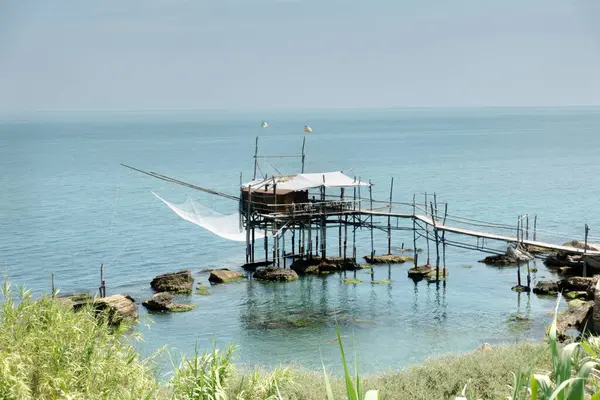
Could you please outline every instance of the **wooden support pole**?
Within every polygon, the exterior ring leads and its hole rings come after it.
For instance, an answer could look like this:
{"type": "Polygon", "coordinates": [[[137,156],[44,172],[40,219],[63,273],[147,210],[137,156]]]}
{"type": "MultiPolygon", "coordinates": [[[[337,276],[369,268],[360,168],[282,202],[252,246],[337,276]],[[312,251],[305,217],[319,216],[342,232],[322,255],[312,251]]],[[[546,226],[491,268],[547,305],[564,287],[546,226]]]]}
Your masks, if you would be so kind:
{"type": "Polygon", "coordinates": [[[533,240],[536,241],[536,237],[537,223],[537,215],[534,215],[534,219],[533,232],[533,240]]]}
{"type": "MultiPolygon", "coordinates": [[[[282,253],[283,267],[285,270],[286,266],[286,262],[287,260],[285,250],[285,231],[283,231],[282,234],[282,253]]],[[[293,244],[293,241],[292,242],[293,244]]]]}
{"type": "MultiPolygon", "coordinates": [[[[295,256],[295,228],[292,228],[291,248],[291,252],[292,256],[295,256]]],[[[285,257],[285,252],[284,255],[285,257]]]]}
{"type": "MultiPolygon", "coordinates": [[[[375,250],[374,252],[373,226],[373,216],[371,213],[370,218],[370,233],[371,251],[370,255],[371,259],[371,262],[373,262],[375,250]]],[[[369,180],[369,181],[369,187],[370,207],[371,212],[373,209],[372,185],[371,180],[369,180]]]]}
{"type": "MultiPolygon", "coordinates": [[[[388,216],[388,228],[387,232],[388,246],[388,254],[392,255],[391,248],[391,218],[392,217],[388,216]]],[[[392,176],[391,181],[390,189],[389,202],[389,213],[391,214],[392,210],[392,206],[393,186],[394,180],[392,176]]]]}
{"type": "Polygon", "coordinates": [[[99,293],[100,297],[104,297],[106,296],[106,292],[104,276],[104,271],[103,264],[101,264],[100,273],[100,284],[99,293]]]}
{"type": "MultiPolygon", "coordinates": [[[[339,253],[338,257],[342,258],[342,232],[343,224],[341,214],[340,215],[338,242],[338,247],[339,253]]],[[[343,211],[344,192],[344,188],[341,188],[340,193],[340,212],[343,211]]]]}
{"type": "Polygon", "coordinates": [[[417,247],[417,236],[416,231],[417,233],[416,220],[416,205],[415,203],[416,197],[413,193],[413,244],[414,264],[415,268],[417,265],[417,260],[418,256],[417,247]]]}
{"type": "Polygon", "coordinates": [[[589,232],[589,228],[587,224],[585,224],[585,228],[584,247],[583,268],[583,276],[586,277],[587,277],[587,259],[585,256],[587,252],[588,236],[589,232]]]}
{"type": "MultiPolygon", "coordinates": [[[[248,185],[247,203],[246,212],[246,263],[247,263],[251,262],[250,235],[250,229],[251,223],[250,219],[251,209],[250,210],[251,204],[251,185],[248,185]]],[[[241,196],[242,198],[243,200],[243,196],[241,196]]]]}
{"type": "Polygon", "coordinates": [[[304,173],[305,167],[305,141],[306,137],[303,137],[302,151],[301,158],[302,165],[301,166],[301,173],[304,173]]]}
{"type": "Polygon", "coordinates": [[[529,218],[527,213],[526,218],[526,240],[529,240],[529,218]]]}
{"type": "Polygon", "coordinates": [[[254,160],[255,158],[254,169],[253,180],[256,179],[257,168],[258,162],[258,135],[256,138],[255,145],[255,149],[254,160]]]}
{"type": "MultiPolygon", "coordinates": [[[[326,252],[326,216],[324,207],[325,205],[325,186],[323,185],[322,187],[321,202],[322,200],[321,209],[321,256],[324,261],[327,255],[326,252]]],[[[325,177],[323,174],[323,183],[325,183],[325,177]]]]}
{"type": "MultiPolygon", "coordinates": [[[[439,281],[439,263],[440,259],[439,246],[439,239],[438,230],[436,226],[436,220],[433,216],[432,220],[434,224],[434,232],[436,247],[436,281],[439,281]]],[[[433,204],[431,204],[433,210],[433,204]]]]}
{"type": "Polygon", "coordinates": [[[55,285],[54,274],[52,271],[51,276],[51,295],[54,299],[55,295],[55,285]]]}
{"type": "Polygon", "coordinates": [[[264,243],[265,259],[266,264],[268,261],[268,225],[265,219],[264,224],[264,243]]]}
{"type": "Polygon", "coordinates": [[[251,237],[251,262],[254,263],[255,261],[255,229],[253,221],[252,220],[251,237]]]}
{"type": "MultiPolygon", "coordinates": [[[[353,212],[352,217],[353,227],[352,248],[352,256],[355,261],[356,261],[356,208],[357,190],[356,185],[353,189],[353,212]]],[[[354,177],[355,183],[356,181],[356,177],[354,177]]]]}

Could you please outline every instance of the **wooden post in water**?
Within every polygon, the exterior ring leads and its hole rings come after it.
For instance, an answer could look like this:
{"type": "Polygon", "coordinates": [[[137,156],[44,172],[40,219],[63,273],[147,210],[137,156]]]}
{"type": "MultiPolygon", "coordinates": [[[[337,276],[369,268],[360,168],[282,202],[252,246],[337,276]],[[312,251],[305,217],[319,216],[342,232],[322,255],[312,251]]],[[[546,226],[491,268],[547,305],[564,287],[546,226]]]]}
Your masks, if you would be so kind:
{"type": "Polygon", "coordinates": [[[264,220],[264,229],[265,227],[264,236],[264,243],[265,259],[265,263],[268,263],[268,225],[266,220],[264,220]]]}
{"type": "Polygon", "coordinates": [[[434,226],[434,232],[436,247],[436,282],[439,282],[439,263],[440,259],[439,248],[439,239],[438,230],[436,226],[437,224],[436,220],[436,216],[437,212],[433,210],[438,210],[433,208],[433,202],[431,205],[432,209],[433,213],[432,214],[432,219],[434,226]]]}
{"type": "Polygon", "coordinates": [[[106,290],[104,277],[104,273],[103,264],[101,264],[100,273],[100,284],[99,293],[100,297],[105,297],[106,295],[106,290]]]}
{"type": "Polygon", "coordinates": [[[585,224],[585,229],[584,248],[583,267],[583,276],[586,277],[587,277],[587,263],[586,258],[587,248],[588,238],[589,228],[587,224],[585,224]]]}
{"type": "Polygon", "coordinates": [[[55,295],[55,287],[54,274],[52,271],[51,276],[51,295],[54,299],[55,295]]]}
{"type": "Polygon", "coordinates": [[[534,219],[533,232],[533,240],[536,241],[536,237],[537,223],[537,215],[534,215],[534,219]]]}
{"type": "MultiPolygon", "coordinates": [[[[339,217],[340,218],[339,227],[338,244],[339,256],[341,259],[342,255],[342,227],[343,223],[342,222],[342,218],[341,213],[339,217]]],[[[341,188],[340,193],[340,213],[343,211],[344,192],[344,188],[341,188]]]]}
{"type": "Polygon", "coordinates": [[[255,261],[255,232],[254,221],[252,221],[251,234],[251,262],[254,263],[255,261]]]}
{"type": "Polygon", "coordinates": [[[526,240],[529,240],[529,218],[527,213],[526,216],[526,240]]]}
{"type": "MultiPolygon", "coordinates": [[[[429,228],[429,224],[425,223],[426,236],[427,252],[427,264],[425,265],[429,266],[430,264],[430,249],[429,228]]],[[[425,209],[426,217],[429,216],[428,207],[427,196],[428,196],[426,191],[425,194],[425,205],[424,203],[425,209]]],[[[433,221],[433,213],[431,217],[433,221]]]]}
{"type": "MultiPolygon", "coordinates": [[[[371,213],[370,218],[370,232],[371,252],[370,256],[371,258],[371,262],[373,262],[374,256],[375,251],[374,251],[373,230],[373,216],[371,213]]],[[[370,210],[373,211],[373,207],[372,188],[372,184],[370,179],[369,182],[369,188],[370,206],[370,210]]]]}
{"type": "Polygon", "coordinates": [[[301,169],[301,173],[304,173],[305,159],[305,141],[306,137],[304,135],[303,140],[302,149],[301,160],[302,164],[301,169]]]}
{"type": "MultiPolygon", "coordinates": [[[[356,236],[356,200],[357,190],[356,185],[353,189],[353,212],[352,216],[353,228],[352,249],[352,256],[355,261],[356,261],[356,240],[355,242],[356,236]]],[[[356,181],[356,177],[354,177],[355,183],[356,181]]]]}
{"type": "Polygon", "coordinates": [[[416,224],[416,203],[415,205],[416,196],[417,195],[413,194],[413,244],[414,264],[415,268],[417,265],[417,258],[418,254],[417,249],[417,245],[416,224]]]}
{"type": "Polygon", "coordinates": [[[308,258],[312,259],[313,256],[312,251],[312,230],[311,225],[312,223],[310,219],[309,218],[308,225],[308,233],[307,231],[308,237],[308,258]]]}
{"type": "MultiPolygon", "coordinates": [[[[391,216],[388,215],[388,229],[387,233],[388,245],[388,254],[392,255],[391,248],[391,216]]],[[[389,204],[389,212],[391,215],[392,211],[392,206],[393,186],[394,180],[392,176],[391,181],[390,189],[389,204]]]]}
{"type": "MultiPolygon", "coordinates": [[[[251,257],[250,238],[250,230],[251,222],[250,215],[251,193],[251,185],[248,185],[247,203],[246,212],[246,263],[252,262],[251,261],[251,257]]],[[[242,198],[243,200],[243,195],[242,198]]]]}

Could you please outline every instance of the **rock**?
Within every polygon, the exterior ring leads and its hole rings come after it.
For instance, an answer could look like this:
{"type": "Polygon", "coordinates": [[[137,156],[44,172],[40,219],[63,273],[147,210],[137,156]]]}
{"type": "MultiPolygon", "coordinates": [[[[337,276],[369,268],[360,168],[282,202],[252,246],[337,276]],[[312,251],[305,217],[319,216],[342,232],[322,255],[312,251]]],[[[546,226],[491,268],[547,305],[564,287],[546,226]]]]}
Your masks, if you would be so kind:
{"type": "Polygon", "coordinates": [[[306,258],[304,259],[298,259],[293,262],[290,267],[293,270],[298,274],[302,274],[319,273],[319,265],[321,262],[321,260],[317,258],[306,258]]]}
{"type": "Polygon", "coordinates": [[[154,295],[149,299],[145,300],[142,304],[150,311],[167,312],[181,312],[188,311],[194,308],[197,308],[197,306],[190,304],[181,304],[173,302],[174,298],[172,294],[166,292],[162,292],[154,295]]]}
{"type": "Polygon", "coordinates": [[[57,302],[67,307],[72,308],[76,310],[89,303],[90,303],[93,298],[89,294],[85,293],[80,293],[76,294],[67,294],[54,297],[57,302]]]}
{"type": "Polygon", "coordinates": [[[490,344],[486,343],[484,343],[476,350],[479,351],[489,351],[493,350],[493,348],[490,344]]]}
{"type": "Polygon", "coordinates": [[[372,258],[369,256],[364,256],[365,261],[372,264],[400,264],[408,261],[412,261],[415,259],[409,256],[397,255],[388,254],[386,255],[376,255],[372,258]]]}
{"type": "Polygon", "coordinates": [[[582,291],[587,292],[590,288],[594,288],[598,281],[598,277],[581,277],[573,276],[560,281],[559,285],[562,290],[571,292],[578,291],[582,291]]]}
{"type": "Polygon", "coordinates": [[[440,268],[439,271],[439,276],[435,269],[437,268],[431,267],[431,271],[428,273],[426,277],[429,282],[443,281],[448,275],[448,270],[445,268],[440,268]]]}
{"type": "Polygon", "coordinates": [[[208,279],[211,283],[225,283],[234,281],[244,279],[244,275],[242,273],[228,270],[229,269],[224,269],[220,270],[212,270],[208,279]]]}
{"type": "Polygon", "coordinates": [[[533,289],[533,293],[541,295],[554,295],[558,293],[559,291],[559,286],[557,281],[538,281],[536,284],[535,288],[533,289]]]}
{"type": "Polygon", "coordinates": [[[567,303],[569,307],[577,307],[581,306],[585,304],[585,300],[575,299],[573,300],[567,302],[567,303]]]}
{"type": "Polygon", "coordinates": [[[568,292],[564,293],[564,297],[568,300],[581,299],[587,299],[587,292],[585,291],[571,291],[573,292],[568,292]]]}
{"type": "Polygon", "coordinates": [[[514,286],[510,289],[516,292],[530,292],[530,288],[526,286],[522,285],[518,285],[514,286]]]}
{"type": "Polygon", "coordinates": [[[183,270],[177,272],[164,274],[156,276],[151,282],[151,286],[155,291],[160,292],[183,293],[191,293],[194,281],[190,270],[183,270]]]}
{"type": "Polygon", "coordinates": [[[557,336],[560,340],[564,340],[568,337],[566,333],[567,330],[573,328],[580,330],[585,326],[589,318],[592,314],[592,308],[594,304],[594,301],[587,301],[583,305],[575,307],[570,307],[558,316],[557,321],[557,336]]]}
{"type": "Polygon", "coordinates": [[[117,294],[102,298],[99,298],[94,301],[94,307],[98,310],[107,310],[110,323],[117,324],[125,320],[134,320],[138,318],[138,308],[133,299],[128,295],[117,294]]]}
{"type": "Polygon", "coordinates": [[[570,255],[566,253],[556,253],[558,254],[548,255],[544,261],[544,264],[549,267],[564,267],[577,268],[579,269],[583,267],[582,255],[570,255]]]}
{"type": "Polygon", "coordinates": [[[600,284],[597,284],[593,292],[593,304],[594,302],[592,317],[592,323],[590,327],[591,331],[596,334],[600,333],[600,290],[597,289],[600,284]]]}
{"type": "Polygon", "coordinates": [[[584,241],[578,241],[574,240],[563,244],[563,246],[576,248],[577,249],[585,249],[595,251],[600,251],[600,244],[597,244],[587,243],[587,249],[584,241]]]}
{"type": "Polygon", "coordinates": [[[149,310],[154,311],[169,311],[169,307],[173,304],[174,296],[167,292],[162,292],[154,295],[149,299],[146,300],[141,304],[149,310]]]}
{"type": "Polygon", "coordinates": [[[555,251],[554,250],[536,246],[532,245],[525,245],[525,248],[528,253],[533,254],[547,254],[552,253],[555,251]]]}
{"type": "Polygon", "coordinates": [[[430,273],[432,269],[430,266],[424,265],[426,266],[420,266],[414,267],[408,270],[408,276],[412,278],[422,278],[430,274],[430,273]]]}
{"type": "Polygon", "coordinates": [[[286,269],[271,267],[267,267],[269,268],[260,269],[256,271],[253,275],[255,279],[269,281],[281,281],[279,282],[298,280],[298,274],[294,271],[290,269],[286,269]]]}
{"type": "Polygon", "coordinates": [[[517,260],[504,254],[500,254],[502,255],[495,255],[486,257],[480,261],[478,261],[487,265],[517,265],[517,260]]]}

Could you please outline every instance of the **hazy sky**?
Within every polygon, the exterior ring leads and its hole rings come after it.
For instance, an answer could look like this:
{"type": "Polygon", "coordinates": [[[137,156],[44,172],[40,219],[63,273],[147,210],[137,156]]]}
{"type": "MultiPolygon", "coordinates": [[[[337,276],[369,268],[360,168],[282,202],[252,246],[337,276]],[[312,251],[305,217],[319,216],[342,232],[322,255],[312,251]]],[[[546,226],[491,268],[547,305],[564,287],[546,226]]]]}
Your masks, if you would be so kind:
{"type": "Polygon", "coordinates": [[[195,0],[0,0],[0,111],[65,110],[219,109],[353,107],[576,105],[600,104],[600,0],[195,0]]]}

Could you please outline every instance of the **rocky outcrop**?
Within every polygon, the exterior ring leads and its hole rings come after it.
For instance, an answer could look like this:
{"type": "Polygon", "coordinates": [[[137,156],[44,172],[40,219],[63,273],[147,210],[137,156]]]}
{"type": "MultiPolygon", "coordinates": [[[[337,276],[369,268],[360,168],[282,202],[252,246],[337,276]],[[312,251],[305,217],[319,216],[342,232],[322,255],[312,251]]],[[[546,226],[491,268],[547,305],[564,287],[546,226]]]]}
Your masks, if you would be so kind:
{"type": "Polygon", "coordinates": [[[326,273],[347,270],[356,270],[361,268],[354,259],[349,258],[327,257],[326,259],[316,258],[311,258],[297,259],[291,264],[290,268],[298,274],[313,274],[326,273]]]}
{"type": "Polygon", "coordinates": [[[562,253],[558,253],[551,255],[547,256],[543,263],[548,267],[565,267],[574,268],[580,270],[583,266],[583,262],[582,255],[562,253]]]}
{"type": "Polygon", "coordinates": [[[286,269],[271,267],[267,267],[269,268],[260,269],[256,271],[253,275],[255,279],[267,281],[274,281],[283,282],[297,280],[299,275],[294,271],[290,269],[286,269]]]}
{"type": "Polygon", "coordinates": [[[408,270],[408,277],[415,279],[423,278],[430,274],[432,272],[432,268],[430,266],[424,265],[426,266],[420,266],[414,267],[408,270]]]}
{"type": "Polygon", "coordinates": [[[222,269],[218,270],[212,270],[208,279],[212,283],[226,283],[243,279],[245,277],[242,273],[228,270],[229,269],[222,269]]]}
{"type": "Polygon", "coordinates": [[[504,254],[499,254],[501,255],[495,255],[486,257],[480,261],[478,261],[487,265],[499,265],[503,266],[510,265],[516,265],[518,264],[517,260],[509,256],[504,254]]]}
{"type": "Polygon", "coordinates": [[[96,309],[106,311],[111,324],[117,324],[125,320],[134,320],[138,318],[138,308],[133,299],[128,295],[117,294],[105,297],[96,299],[93,304],[96,309]]]}
{"type": "Polygon", "coordinates": [[[400,264],[409,261],[413,261],[414,259],[413,257],[407,256],[387,254],[388,255],[376,255],[372,258],[369,256],[364,256],[365,262],[372,264],[400,264]]]}
{"type": "Polygon", "coordinates": [[[174,295],[170,293],[165,292],[161,292],[154,295],[149,299],[146,300],[141,304],[145,307],[150,311],[161,312],[181,312],[188,311],[194,308],[197,308],[197,306],[190,304],[184,304],[174,303],[174,295]]]}
{"type": "Polygon", "coordinates": [[[190,270],[183,270],[177,272],[164,274],[156,276],[151,282],[151,286],[155,291],[160,292],[183,293],[191,293],[194,281],[190,270]]]}
{"type": "Polygon", "coordinates": [[[570,247],[583,250],[584,249],[595,251],[600,251],[600,244],[597,244],[587,243],[587,248],[584,241],[578,241],[574,240],[563,244],[563,246],[570,247]]]}
{"type": "Polygon", "coordinates": [[[89,294],[85,293],[80,293],[76,294],[69,294],[57,296],[55,297],[55,301],[67,307],[72,308],[76,310],[91,302],[94,299],[89,294]]]}
{"type": "Polygon", "coordinates": [[[541,295],[555,295],[560,291],[559,286],[557,281],[538,281],[535,286],[533,290],[533,293],[541,295]]]}
{"type": "Polygon", "coordinates": [[[588,292],[593,293],[595,286],[598,281],[598,277],[579,277],[575,276],[564,279],[559,282],[559,286],[565,291],[570,292],[588,292]]]}
{"type": "Polygon", "coordinates": [[[560,340],[564,340],[568,338],[567,331],[569,329],[576,329],[581,331],[587,324],[588,320],[592,315],[592,308],[594,304],[594,301],[588,301],[579,306],[570,307],[558,316],[557,321],[557,336],[560,340]]]}

